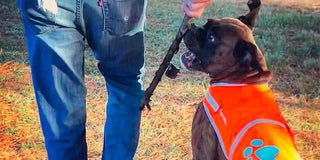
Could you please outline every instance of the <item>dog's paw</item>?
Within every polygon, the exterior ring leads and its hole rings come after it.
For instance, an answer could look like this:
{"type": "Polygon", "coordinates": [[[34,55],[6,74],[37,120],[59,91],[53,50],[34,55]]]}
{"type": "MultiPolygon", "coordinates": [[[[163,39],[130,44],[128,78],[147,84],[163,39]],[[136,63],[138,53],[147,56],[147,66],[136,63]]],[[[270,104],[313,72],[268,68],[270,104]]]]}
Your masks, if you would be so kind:
{"type": "Polygon", "coordinates": [[[277,158],[277,154],[279,153],[279,149],[277,147],[273,146],[263,146],[263,141],[259,139],[255,139],[251,141],[251,146],[249,146],[245,149],[243,153],[245,158],[248,160],[252,160],[256,159],[255,157],[259,158],[261,160],[273,160],[277,158]]]}

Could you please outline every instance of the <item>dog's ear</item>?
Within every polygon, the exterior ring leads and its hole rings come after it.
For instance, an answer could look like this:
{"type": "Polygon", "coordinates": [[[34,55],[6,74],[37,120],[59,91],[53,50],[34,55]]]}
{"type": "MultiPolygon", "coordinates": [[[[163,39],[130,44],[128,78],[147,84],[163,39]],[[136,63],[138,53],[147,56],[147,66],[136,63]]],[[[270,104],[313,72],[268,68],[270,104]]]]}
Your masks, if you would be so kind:
{"type": "Polygon", "coordinates": [[[238,19],[248,26],[251,29],[253,29],[256,23],[257,17],[258,19],[258,15],[260,10],[261,2],[260,0],[249,0],[247,4],[250,10],[251,11],[247,14],[243,16],[240,16],[238,19]]]}
{"type": "Polygon", "coordinates": [[[243,40],[239,40],[236,45],[233,53],[236,59],[240,64],[242,66],[249,67],[247,68],[251,67],[256,70],[257,70],[261,73],[263,72],[261,67],[257,59],[257,49],[255,45],[249,42],[243,40]]]}

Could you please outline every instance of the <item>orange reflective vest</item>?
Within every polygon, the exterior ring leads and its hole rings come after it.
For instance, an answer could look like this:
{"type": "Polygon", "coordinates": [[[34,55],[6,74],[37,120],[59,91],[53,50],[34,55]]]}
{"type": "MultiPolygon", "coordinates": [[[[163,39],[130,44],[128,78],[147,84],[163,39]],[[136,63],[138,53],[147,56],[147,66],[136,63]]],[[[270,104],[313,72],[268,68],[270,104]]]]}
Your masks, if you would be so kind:
{"type": "Polygon", "coordinates": [[[271,160],[275,159],[280,160],[292,160],[301,159],[299,156],[294,143],[293,135],[288,126],[285,120],[280,113],[279,108],[273,96],[273,93],[267,85],[239,84],[215,83],[211,85],[203,99],[203,105],[207,115],[216,133],[225,156],[230,160],[271,160]]]}

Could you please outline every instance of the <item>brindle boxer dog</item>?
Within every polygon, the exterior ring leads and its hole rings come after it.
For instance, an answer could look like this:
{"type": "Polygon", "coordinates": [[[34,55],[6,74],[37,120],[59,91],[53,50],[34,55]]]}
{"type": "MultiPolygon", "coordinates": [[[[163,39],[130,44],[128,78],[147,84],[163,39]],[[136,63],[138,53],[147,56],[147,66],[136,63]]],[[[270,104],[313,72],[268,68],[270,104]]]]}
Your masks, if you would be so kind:
{"type": "MultiPolygon", "coordinates": [[[[252,32],[260,9],[261,0],[249,0],[248,5],[250,11],[247,15],[235,18],[209,19],[207,23],[202,27],[198,27],[192,24],[189,30],[184,37],[184,41],[189,51],[181,56],[181,63],[187,69],[193,71],[199,71],[207,73],[211,79],[211,86],[216,84],[221,87],[240,86],[257,86],[260,95],[260,90],[267,90],[268,95],[270,92],[266,84],[272,79],[272,72],[268,71],[264,56],[255,43],[252,32]]],[[[223,100],[218,99],[216,103],[221,106],[213,106],[203,100],[198,107],[193,120],[192,129],[192,143],[193,159],[206,160],[242,159],[242,158],[234,158],[234,154],[242,155],[244,159],[273,159],[277,158],[288,159],[300,159],[294,144],[291,132],[285,121],[281,115],[277,106],[269,110],[275,110],[272,112],[266,111],[262,113],[265,118],[273,114],[276,118],[272,120],[266,118],[254,119],[246,124],[239,124],[240,130],[239,132],[234,131],[234,137],[226,137],[224,130],[216,126],[221,124],[227,127],[238,120],[233,118],[231,123],[229,119],[225,119],[228,115],[225,110],[222,113],[223,105],[230,103],[236,98],[230,97],[223,100]],[[259,131],[254,132],[251,136],[261,137],[249,141],[246,147],[236,153],[231,153],[237,150],[238,142],[242,140],[242,135],[247,134],[247,130],[250,130],[252,126],[259,127],[263,125],[267,128],[262,130],[261,136],[259,131]],[[266,140],[262,136],[268,136],[275,140],[285,146],[277,146],[266,140]],[[278,128],[282,128],[282,132],[270,131],[267,129],[271,126],[278,128]],[[219,114],[221,121],[213,119],[209,114],[219,114]],[[224,142],[228,138],[232,140],[229,142],[224,142]],[[205,107],[205,103],[209,105],[209,109],[205,107]],[[223,133],[216,133],[220,130],[223,133]],[[287,150],[280,147],[289,148],[287,150]],[[282,139],[288,142],[283,142],[282,139]]],[[[258,105],[255,107],[243,110],[254,110],[259,107],[264,107],[264,105],[258,105]]],[[[256,97],[247,97],[244,101],[253,101],[256,97]]],[[[277,105],[273,98],[269,104],[277,105]]],[[[230,132],[233,132],[233,128],[224,128],[230,132]]],[[[238,105],[233,106],[235,110],[240,109],[238,105]]],[[[236,117],[241,117],[244,113],[239,113],[236,117]]],[[[215,98],[207,98],[208,102],[215,98]]],[[[247,90],[245,90],[239,94],[244,94],[247,90]]],[[[261,99],[270,99],[270,96],[261,99]]]]}

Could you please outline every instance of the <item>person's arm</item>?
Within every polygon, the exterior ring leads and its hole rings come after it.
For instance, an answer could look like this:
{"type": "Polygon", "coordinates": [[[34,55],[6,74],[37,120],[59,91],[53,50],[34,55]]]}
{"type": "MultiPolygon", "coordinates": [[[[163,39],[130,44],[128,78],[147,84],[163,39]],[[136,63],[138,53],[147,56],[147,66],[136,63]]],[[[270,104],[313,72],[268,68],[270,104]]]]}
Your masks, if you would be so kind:
{"type": "Polygon", "coordinates": [[[206,6],[208,6],[211,2],[213,0],[183,0],[182,7],[182,12],[186,13],[189,17],[196,18],[200,18],[206,6]]]}

